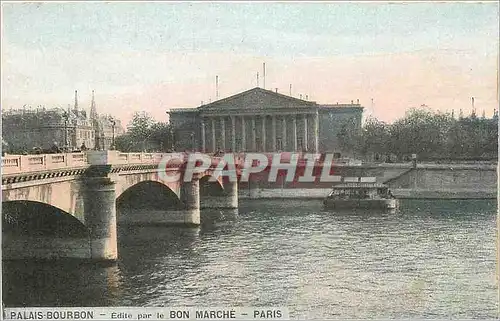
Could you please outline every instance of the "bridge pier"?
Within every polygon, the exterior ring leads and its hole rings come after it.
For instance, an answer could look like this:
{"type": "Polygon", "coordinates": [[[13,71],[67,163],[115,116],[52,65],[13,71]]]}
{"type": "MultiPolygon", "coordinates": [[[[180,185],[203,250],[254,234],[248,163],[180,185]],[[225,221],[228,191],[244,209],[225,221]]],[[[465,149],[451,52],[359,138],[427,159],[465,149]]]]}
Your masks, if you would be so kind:
{"type": "Polygon", "coordinates": [[[221,209],[238,209],[238,182],[233,182],[228,179],[224,176],[223,185],[223,191],[215,195],[204,195],[202,202],[202,208],[221,209]]]}
{"type": "Polygon", "coordinates": [[[254,181],[250,180],[248,182],[249,198],[252,199],[258,199],[259,197],[259,186],[258,181],[254,181]]]}
{"type": "Polygon", "coordinates": [[[200,225],[200,203],[199,180],[197,179],[190,182],[183,182],[181,189],[181,199],[184,205],[184,209],[180,211],[181,217],[180,216],[181,223],[188,225],[200,225]]]}
{"type": "Polygon", "coordinates": [[[221,199],[221,208],[229,208],[234,209],[238,208],[238,182],[236,181],[233,182],[228,179],[227,178],[224,182],[224,198],[221,199]]]}
{"type": "Polygon", "coordinates": [[[90,259],[98,261],[116,261],[118,257],[117,242],[117,228],[116,217],[115,194],[115,183],[110,177],[89,177],[84,180],[84,216],[85,224],[89,230],[90,240],[90,259]]]}

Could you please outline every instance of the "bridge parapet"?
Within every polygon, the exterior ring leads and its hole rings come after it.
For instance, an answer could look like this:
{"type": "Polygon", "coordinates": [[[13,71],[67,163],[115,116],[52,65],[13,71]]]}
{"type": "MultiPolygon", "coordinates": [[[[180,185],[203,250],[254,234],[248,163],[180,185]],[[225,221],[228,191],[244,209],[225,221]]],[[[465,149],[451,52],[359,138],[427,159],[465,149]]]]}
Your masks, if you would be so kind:
{"type": "Polygon", "coordinates": [[[29,172],[47,171],[59,169],[83,167],[88,165],[85,153],[65,153],[63,154],[50,154],[28,155],[7,155],[2,158],[2,174],[19,174],[29,172]]]}
{"type": "MultiPolygon", "coordinates": [[[[119,152],[116,161],[117,162],[121,164],[145,164],[158,163],[162,158],[165,154],[161,153],[123,153],[119,152]]],[[[111,163],[115,164],[115,162],[111,163]]]]}
{"type": "Polygon", "coordinates": [[[91,165],[110,165],[143,164],[155,164],[159,163],[162,158],[168,154],[164,153],[125,153],[118,151],[88,151],[87,154],[88,163],[91,165]]]}
{"type": "MultiPolygon", "coordinates": [[[[13,176],[36,172],[49,172],[55,170],[73,169],[92,166],[107,165],[117,166],[124,165],[157,165],[161,162],[163,158],[169,156],[178,161],[170,161],[166,166],[170,168],[179,168],[184,166],[188,159],[189,154],[185,153],[125,153],[118,151],[88,151],[80,153],[48,154],[26,155],[7,155],[2,157],[2,175],[13,176]]],[[[208,154],[206,155],[212,158],[212,167],[216,166],[221,158],[208,154]]]]}

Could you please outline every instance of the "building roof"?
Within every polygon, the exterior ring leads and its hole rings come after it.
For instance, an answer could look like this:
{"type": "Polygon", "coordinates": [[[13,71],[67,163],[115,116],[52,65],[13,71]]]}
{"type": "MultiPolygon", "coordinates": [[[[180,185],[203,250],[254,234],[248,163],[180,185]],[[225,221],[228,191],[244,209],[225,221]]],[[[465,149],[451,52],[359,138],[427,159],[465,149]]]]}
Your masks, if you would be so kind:
{"type": "Polygon", "coordinates": [[[251,89],[223,99],[218,100],[209,104],[201,105],[200,110],[209,109],[242,109],[240,108],[250,109],[280,107],[308,107],[317,106],[316,102],[303,100],[258,87],[256,87],[251,89]]]}
{"type": "Polygon", "coordinates": [[[301,99],[258,87],[256,87],[240,93],[207,104],[203,104],[199,107],[195,108],[177,108],[169,110],[167,113],[209,113],[242,111],[263,110],[274,110],[274,111],[290,109],[315,110],[328,110],[338,112],[362,112],[363,108],[360,104],[318,104],[314,101],[310,101],[301,99]]]}
{"type": "Polygon", "coordinates": [[[358,189],[362,188],[366,189],[383,188],[388,188],[388,186],[383,184],[377,183],[338,183],[340,184],[335,184],[333,185],[333,189],[337,190],[338,189],[358,189]]]}
{"type": "Polygon", "coordinates": [[[222,111],[249,110],[261,109],[292,108],[305,108],[318,107],[317,102],[303,100],[268,90],[258,87],[256,87],[238,94],[203,105],[197,108],[184,108],[172,109],[167,113],[188,112],[199,112],[222,111]]]}
{"type": "Polygon", "coordinates": [[[198,113],[199,111],[199,107],[197,108],[175,108],[168,110],[167,111],[168,114],[173,113],[198,113]]]}
{"type": "Polygon", "coordinates": [[[339,113],[347,113],[358,112],[362,112],[364,108],[358,103],[354,103],[350,104],[323,104],[319,105],[319,111],[321,112],[325,112],[332,113],[330,112],[339,113]]]}

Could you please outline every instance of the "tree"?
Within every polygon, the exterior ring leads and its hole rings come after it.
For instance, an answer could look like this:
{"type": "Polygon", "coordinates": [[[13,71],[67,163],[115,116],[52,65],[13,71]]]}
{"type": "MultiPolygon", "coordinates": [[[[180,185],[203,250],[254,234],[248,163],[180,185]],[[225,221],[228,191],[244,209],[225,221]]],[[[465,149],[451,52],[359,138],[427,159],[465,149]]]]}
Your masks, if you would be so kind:
{"type": "Polygon", "coordinates": [[[167,150],[172,148],[173,144],[173,133],[171,125],[167,123],[158,122],[154,124],[151,128],[150,139],[152,143],[162,151],[167,150]]]}
{"type": "Polygon", "coordinates": [[[495,119],[482,119],[474,117],[468,117],[456,121],[450,129],[449,134],[449,139],[447,149],[451,158],[478,158],[482,157],[495,158],[497,154],[498,143],[497,139],[498,129],[495,119]]]}
{"type": "Polygon", "coordinates": [[[350,118],[345,120],[340,124],[338,134],[337,132],[337,137],[341,150],[346,151],[351,151],[355,154],[361,152],[360,143],[362,139],[362,134],[358,127],[357,127],[355,123],[355,119],[350,118]]]}
{"type": "Polygon", "coordinates": [[[124,152],[130,152],[139,151],[133,148],[137,145],[132,138],[129,133],[125,133],[125,134],[119,136],[115,138],[115,146],[117,150],[124,152]]]}
{"type": "Polygon", "coordinates": [[[390,147],[392,152],[400,157],[415,153],[422,157],[434,156],[442,153],[446,143],[448,131],[452,124],[453,120],[450,115],[439,113],[434,113],[425,109],[410,109],[404,118],[398,120],[390,126],[390,147]]]}
{"type": "Polygon", "coordinates": [[[486,119],[474,117],[455,119],[452,115],[439,112],[433,112],[425,108],[410,109],[403,118],[396,120],[391,126],[373,118],[368,119],[362,129],[361,133],[357,133],[353,126],[347,122],[341,125],[338,136],[340,145],[344,150],[352,150],[364,156],[372,154],[396,154],[400,160],[412,154],[417,154],[420,159],[450,158],[454,159],[473,158],[496,158],[498,145],[497,138],[498,128],[496,119],[486,119]]]}
{"type": "Polygon", "coordinates": [[[372,118],[367,119],[362,131],[362,135],[360,143],[360,150],[363,155],[372,154],[388,154],[390,149],[389,148],[389,137],[390,139],[389,129],[388,125],[383,122],[371,117],[372,118]]]}
{"type": "Polygon", "coordinates": [[[115,143],[118,150],[130,152],[151,151],[166,151],[170,149],[172,145],[172,133],[170,123],[155,122],[153,118],[146,112],[135,112],[133,118],[127,127],[128,129],[127,133],[116,138],[115,143]]]}
{"type": "Polygon", "coordinates": [[[134,139],[138,141],[142,140],[146,140],[149,136],[151,132],[151,129],[155,122],[153,118],[146,112],[135,112],[131,121],[127,127],[129,135],[134,139]]]}

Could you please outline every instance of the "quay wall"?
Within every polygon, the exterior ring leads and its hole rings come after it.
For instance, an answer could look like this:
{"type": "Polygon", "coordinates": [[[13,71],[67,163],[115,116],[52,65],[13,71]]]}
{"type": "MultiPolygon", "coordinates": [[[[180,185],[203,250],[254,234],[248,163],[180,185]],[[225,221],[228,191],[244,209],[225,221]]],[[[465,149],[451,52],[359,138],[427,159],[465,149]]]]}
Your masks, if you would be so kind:
{"type": "Polygon", "coordinates": [[[447,168],[417,168],[387,183],[393,191],[394,195],[400,198],[438,198],[443,199],[466,198],[496,198],[497,188],[497,174],[495,169],[490,167],[466,168],[462,168],[454,166],[450,166],[447,168]]]}
{"type": "MultiPolygon", "coordinates": [[[[419,199],[489,199],[496,198],[497,188],[497,178],[496,165],[462,165],[458,164],[434,165],[420,165],[416,168],[394,165],[383,168],[379,166],[347,167],[334,170],[335,175],[339,175],[343,177],[354,176],[376,177],[378,183],[388,184],[393,194],[398,198],[419,199]]],[[[259,180],[252,180],[248,183],[241,183],[239,193],[240,199],[322,199],[329,193],[332,183],[315,183],[287,182],[281,177],[274,183],[268,182],[261,176],[259,180]]]]}

